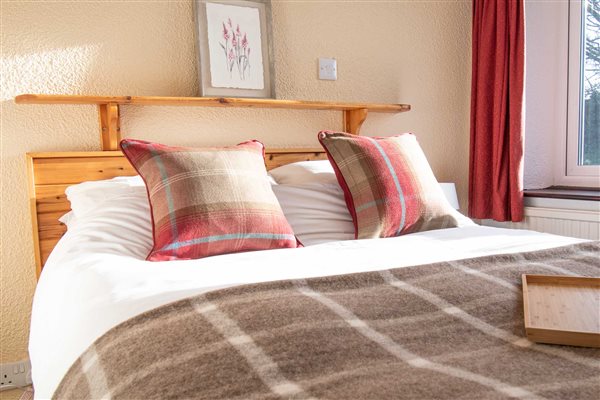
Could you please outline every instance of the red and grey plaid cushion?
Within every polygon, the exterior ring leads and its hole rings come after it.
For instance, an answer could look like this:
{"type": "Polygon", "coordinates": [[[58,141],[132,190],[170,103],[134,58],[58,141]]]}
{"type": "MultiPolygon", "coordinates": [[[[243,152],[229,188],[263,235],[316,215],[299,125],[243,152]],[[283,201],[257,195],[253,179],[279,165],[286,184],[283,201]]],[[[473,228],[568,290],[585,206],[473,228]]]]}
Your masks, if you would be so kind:
{"type": "Polygon", "coordinates": [[[414,135],[408,134],[384,138],[362,137],[345,133],[323,131],[319,133],[319,140],[326,151],[336,173],[338,180],[344,191],[347,205],[354,221],[356,238],[360,239],[397,236],[402,234],[457,226],[456,213],[445,197],[414,135]]]}
{"type": "Polygon", "coordinates": [[[147,259],[153,261],[184,259],[195,259],[220,254],[256,250],[297,247],[297,241],[271,189],[264,163],[264,146],[259,141],[248,141],[232,147],[216,148],[195,148],[173,147],[137,140],[125,139],[120,143],[122,151],[145,181],[152,212],[154,245],[147,259]]]}

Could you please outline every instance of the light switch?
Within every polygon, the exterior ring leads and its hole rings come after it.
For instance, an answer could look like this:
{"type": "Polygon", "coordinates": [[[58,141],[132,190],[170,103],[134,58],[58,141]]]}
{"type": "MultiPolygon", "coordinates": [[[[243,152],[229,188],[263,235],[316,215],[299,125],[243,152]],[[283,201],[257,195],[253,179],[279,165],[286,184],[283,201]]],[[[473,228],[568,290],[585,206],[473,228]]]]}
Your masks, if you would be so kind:
{"type": "Polygon", "coordinates": [[[335,58],[319,58],[319,79],[324,80],[337,80],[337,63],[335,58]]]}

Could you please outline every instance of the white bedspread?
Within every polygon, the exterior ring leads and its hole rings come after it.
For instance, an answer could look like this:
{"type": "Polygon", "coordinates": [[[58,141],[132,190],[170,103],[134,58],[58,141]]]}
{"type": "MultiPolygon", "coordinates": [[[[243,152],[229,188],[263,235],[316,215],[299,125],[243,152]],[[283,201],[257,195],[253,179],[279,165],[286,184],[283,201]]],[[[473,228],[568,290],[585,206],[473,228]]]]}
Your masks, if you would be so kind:
{"type": "Polygon", "coordinates": [[[286,249],[217,256],[199,260],[170,262],[147,262],[141,260],[150,246],[148,232],[140,231],[139,237],[114,237],[101,227],[92,225],[84,227],[74,226],[63,238],[47,262],[37,287],[34,300],[29,348],[36,398],[49,398],[74,360],[96,339],[115,325],[142,312],[173,301],[219,288],[249,283],[350,273],[399,267],[495,254],[535,250],[581,242],[582,240],[532,232],[475,226],[432,231],[386,239],[336,242],[298,249],[286,249]]]}

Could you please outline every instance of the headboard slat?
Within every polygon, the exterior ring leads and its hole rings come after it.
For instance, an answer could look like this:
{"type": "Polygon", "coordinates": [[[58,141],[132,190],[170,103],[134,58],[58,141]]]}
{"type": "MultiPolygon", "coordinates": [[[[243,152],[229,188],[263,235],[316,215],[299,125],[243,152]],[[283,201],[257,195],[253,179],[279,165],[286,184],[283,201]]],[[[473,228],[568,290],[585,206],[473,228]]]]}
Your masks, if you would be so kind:
{"type": "Polygon", "coordinates": [[[68,157],[67,160],[58,158],[44,159],[45,158],[34,159],[35,177],[35,185],[54,185],[80,183],[80,182],[107,179],[117,176],[131,176],[137,173],[129,163],[127,159],[121,155],[118,157],[96,157],[90,158],[68,157]]]}
{"type": "Polygon", "coordinates": [[[44,213],[60,211],[64,213],[68,212],[70,209],[65,193],[66,188],[70,185],[39,185],[36,190],[37,213],[44,213]]]}

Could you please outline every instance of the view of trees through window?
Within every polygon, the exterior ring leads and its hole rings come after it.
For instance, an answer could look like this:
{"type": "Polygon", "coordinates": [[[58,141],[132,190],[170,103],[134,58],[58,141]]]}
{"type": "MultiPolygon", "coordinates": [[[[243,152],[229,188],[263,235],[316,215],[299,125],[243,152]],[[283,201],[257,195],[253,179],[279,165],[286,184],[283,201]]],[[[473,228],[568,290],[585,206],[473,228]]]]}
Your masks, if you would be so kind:
{"type": "Polygon", "coordinates": [[[584,91],[583,95],[584,103],[584,123],[582,135],[583,143],[580,164],[587,165],[600,165],[600,0],[587,0],[585,18],[585,58],[583,72],[583,81],[584,91]]]}

